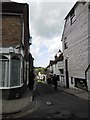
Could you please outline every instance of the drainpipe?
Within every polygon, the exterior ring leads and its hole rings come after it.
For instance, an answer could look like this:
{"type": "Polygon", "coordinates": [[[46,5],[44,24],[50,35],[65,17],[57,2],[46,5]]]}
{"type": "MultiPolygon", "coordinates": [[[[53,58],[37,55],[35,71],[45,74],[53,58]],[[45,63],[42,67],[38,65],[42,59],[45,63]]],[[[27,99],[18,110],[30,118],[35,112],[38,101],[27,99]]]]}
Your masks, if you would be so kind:
{"type": "Polygon", "coordinates": [[[90,67],[90,63],[85,71],[85,73],[86,85],[87,88],[86,89],[88,92],[87,80],[87,73],[90,67]]]}

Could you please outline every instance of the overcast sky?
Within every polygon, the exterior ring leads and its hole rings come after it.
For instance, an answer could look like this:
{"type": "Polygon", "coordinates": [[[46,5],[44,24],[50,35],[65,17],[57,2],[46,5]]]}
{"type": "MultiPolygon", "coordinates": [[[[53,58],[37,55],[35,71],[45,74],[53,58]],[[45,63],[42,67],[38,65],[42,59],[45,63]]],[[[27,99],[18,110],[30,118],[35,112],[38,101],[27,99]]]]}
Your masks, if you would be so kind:
{"type": "Polygon", "coordinates": [[[34,66],[39,66],[46,67],[49,63],[50,60],[53,60],[55,55],[58,51],[60,48],[62,51],[62,45],[61,38],[63,30],[64,24],[64,19],[67,14],[72,7],[75,3],[78,0],[37,0],[13,0],[11,1],[21,2],[25,2],[29,4],[30,15],[30,33],[32,37],[32,44],[30,48],[30,52],[31,52],[35,60],[34,61],[34,66]],[[42,1],[44,2],[41,2],[42,1]]]}

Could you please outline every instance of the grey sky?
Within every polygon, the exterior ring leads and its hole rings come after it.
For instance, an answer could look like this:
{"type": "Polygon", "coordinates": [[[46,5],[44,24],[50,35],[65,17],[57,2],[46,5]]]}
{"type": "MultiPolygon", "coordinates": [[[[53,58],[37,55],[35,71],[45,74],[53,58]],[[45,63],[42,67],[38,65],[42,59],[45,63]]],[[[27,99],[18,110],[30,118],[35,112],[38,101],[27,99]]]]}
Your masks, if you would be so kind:
{"type": "Polygon", "coordinates": [[[65,3],[67,2],[50,2],[52,3],[48,2],[47,3],[45,2],[41,3],[39,5],[35,3],[31,3],[30,10],[31,10],[30,12],[31,16],[30,14],[31,25],[31,29],[33,28],[35,33],[34,33],[35,35],[43,37],[47,39],[48,37],[48,39],[52,39],[52,38],[57,36],[61,34],[62,32],[64,20],[64,18],[67,12],[72,4],[71,2],[65,3]]]}
{"type": "Polygon", "coordinates": [[[47,1],[46,3],[45,0],[41,0],[44,1],[44,2],[39,2],[40,0],[34,0],[34,2],[31,0],[13,0],[15,1],[22,2],[20,1],[29,3],[30,17],[30,31],[32,38],[32,44],[30,48],[30,51],[35,59],[34,64],[35,62],[35,66],[42,66],[46,67],[48,65],[49,61],[49,60],[54,59],[54,56],[59,49],[62,49],[61,37],[62,35],[64,24],[64,19],[67,14],[74,4],[76,0],[56,0],[57,2],[51,2],[54,0],[49,0],[49,2],[46,0],[47,1]]]}

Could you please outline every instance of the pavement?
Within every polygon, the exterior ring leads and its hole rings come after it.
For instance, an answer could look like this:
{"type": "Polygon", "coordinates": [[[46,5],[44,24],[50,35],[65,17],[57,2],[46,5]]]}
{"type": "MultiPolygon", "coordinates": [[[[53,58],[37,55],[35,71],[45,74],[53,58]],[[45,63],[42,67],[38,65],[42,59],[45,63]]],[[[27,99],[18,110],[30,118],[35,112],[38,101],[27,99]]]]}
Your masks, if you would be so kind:
{"type": "Polygon", "coordinates": [[[77,89],[69,88],[70,89],[67,88],[58,86],[58,88],[59,90],[67,93],[78,97],[83,99],[90,100],[90,91],[88,92],[85,90],[80,89],[76,88],[77,89]]]}
{"type": "MultiPolygon", "coordinates": [[[[29,91],[29,89],[27,89],[22,97],[22,98],[11,100],[1,100],[0,98],[0,106],[2,106],[2,110],[0,110],[0,115],[7,115],[11,114],[18,113],[22,110],[28,107],[29,105],[29,110],[34,108],[32,108],[33,99],[32,94],[33,96],[32,92],[29,91]]],[[[58,90],[63,91],[61,92],[65,92],[72,95],[82,98],[88,100],[90,100],[90,98],[89,94],[90,92],[85,92],[87,91],[76,89],[69,89],[62,87],[58,86],[58,90]]],[[[36,102],[33,103],[36,104],[36,102]]],[[[35,105],[34,106],[35,108],[35,105]]]]}
{"type": "Polygon", "coordinates": [[[32,93],[31,90],[30,92],[28,88],[23,95],[22,98],[10,100],[0,99],[0,105],[1,103],[2,110],[0,110],[0,114],[4,115],[9,114],[17,113],[24,109],[29,105],[32,104],[32,93]]]}

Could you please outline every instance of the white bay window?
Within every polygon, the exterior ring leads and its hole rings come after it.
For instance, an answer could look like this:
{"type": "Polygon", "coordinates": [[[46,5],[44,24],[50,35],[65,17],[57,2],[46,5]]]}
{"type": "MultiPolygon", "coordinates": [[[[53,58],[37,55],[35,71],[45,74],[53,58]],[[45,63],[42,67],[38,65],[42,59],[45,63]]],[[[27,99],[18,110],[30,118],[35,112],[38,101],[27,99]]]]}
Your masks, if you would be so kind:
{"type": "Polygon", "coordinates": [[[22,81],[23,77],[22,79],[23,68],[22,64],[23,60],[21,60],[21,57],[16,56],[10,57],[9,55],[9,58],[8,58],[4,56],[0,56],[0,88],[9,88],[18,87],[22,85],[23,83],[23,79],[22,81]]]}

